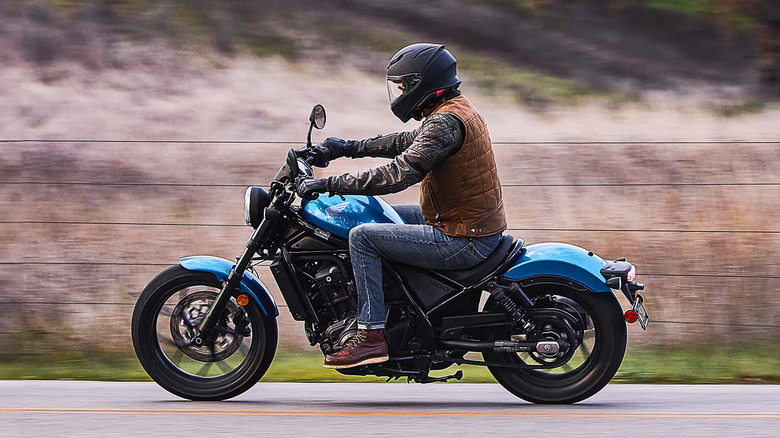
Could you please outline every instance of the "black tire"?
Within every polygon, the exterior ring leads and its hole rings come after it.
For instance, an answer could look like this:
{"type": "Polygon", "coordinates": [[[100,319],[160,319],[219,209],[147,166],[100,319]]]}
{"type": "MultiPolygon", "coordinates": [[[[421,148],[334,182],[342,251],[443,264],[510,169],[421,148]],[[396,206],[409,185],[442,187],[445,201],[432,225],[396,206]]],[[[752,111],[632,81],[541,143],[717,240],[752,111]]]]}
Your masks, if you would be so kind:
{"type": "Polygon", "coordinates": [[[147,286],[137,300],[132,319],[132,340],[138,360],[151,378],[162,387],[175,395],[192,400],[222,400],[237,396],[252,387],[266,372],[272,361],[276,350],[278,333],[275,319],[265,315],[254,300],[242,308],[232,299],[223,315],[223,323],[219,326],[221,335],[209,346],[196,346],[190,339],[194,320],[206,310],[222,286],[215,276],[210,273],[191,271],[177,265],[158,274],[147,286]],[[247,325],[249,334],[237,326],[247,325]],[[212,365],[217,365],[219,369],[213,370],[212,365]]]}
{"type": "MultiPolygon", "coordinates": [[[[567,309],[575,309],[584,321],[577,333],[583,341],[572,354],[568,362],[560,367],[551,369],[523,369],[494,366],[488,366],[491,373],[503,387],[518,397],[533,403],[566,404],[573,403],[586,399],[599,391],[610,381],[620,366],[625,352],[627,336],[626,329],[619,303],[613,294],[581,292],[562,286],[536,286],[525,291],[530,298],[538,304],[550,296],[561,297],[556,299],[567,309]]],[[[510,363],[529,362],[534,363],[534,357],[527,353],[512,353],[491,352],[482,354],[487,362],[510,363]],[[523,359],[522,354],[528,355],[531,360],[523,359]]],[[[497,339],[507,339],[513,334],[508,330],[500,335],[497,339]]],[[[489,301],[485,309],[496,305],[489,301]]],[[[537,359],[545,359],[540,355],[535,355],[537,359]]]]}

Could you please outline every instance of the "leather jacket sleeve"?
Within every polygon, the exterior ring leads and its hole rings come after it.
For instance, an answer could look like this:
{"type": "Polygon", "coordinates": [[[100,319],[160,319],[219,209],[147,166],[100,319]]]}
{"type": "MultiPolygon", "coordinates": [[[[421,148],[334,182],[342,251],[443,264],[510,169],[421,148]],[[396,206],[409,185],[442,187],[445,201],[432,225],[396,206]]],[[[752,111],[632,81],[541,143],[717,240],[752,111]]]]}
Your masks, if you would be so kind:
{"type": "Polygon", "coordinates": [[[372,138],[356,141],[350,141],[350,158],[375,157],[380,157],[393,158],[399,155],[409,147],[419,133],[421,127],[413,131],[393,133],[384,135],[380,134],[372,138]]]}
{"type": "Polygon", "coordinates": [[[392,162],[363,171],[328,177],[327,191],[338,194],[353,194],[376,195],[399,192],[420,181],[429,171],[459,150],[464,141],[465,129],[460,121],[452,115],[436,113],[428,117],[418,129],[407,133],[394,134],[361,141],[364,144],[352,149],[352,156],[363,153],[372,156],[380,156],[395,157],[392,162]]]}

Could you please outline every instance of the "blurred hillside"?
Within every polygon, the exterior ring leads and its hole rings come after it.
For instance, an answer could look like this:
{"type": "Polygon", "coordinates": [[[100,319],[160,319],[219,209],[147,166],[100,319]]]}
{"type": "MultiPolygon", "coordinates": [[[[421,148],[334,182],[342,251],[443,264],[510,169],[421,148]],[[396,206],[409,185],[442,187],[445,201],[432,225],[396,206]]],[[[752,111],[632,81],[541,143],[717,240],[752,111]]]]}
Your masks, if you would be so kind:
{"type": "Polygon", "coordinates": [[[316,61],[331,74],[349,67],[380,75],[390,54],[410,41],[442,41],[455,50],[463,70],[471,72],[481,86],[509,92],[524,104],[572,103],[580,98],[609,95],[619,100],[675,95],[707,100],[777,98],[780,63],[780,5],[778,1],[672,0],[555,1],[551,0],[484,0],[479,2],[433,0],[420,4],[411,1],[307,0],[231,0],[216,2],[205,0],[36,0],[5,0],[1,6],[4,62],[13,64],[18,58],[41,65],[72,59],[91,69],[122,68],[129,61],[115,52],[127,42],[225,54],[249,53],[260,56],[279,55],[289,60],[316,61]]]}
{"type": "MultiPolygon", "coordinates": [[[[268,183],[291,145],[245,144],[132,143],[141,140],[192,140],[303,141],[310,107],[319,101],[328,108],[328,126],[314,137],[362,138],[417,126],[401,124],[389,111],[383,75],[390,54],[412,41],[444,41],[460,61],[464,91],[486,117],[494,140],[517,143],[495,145],[512,234],[528,242],[562,241],[580,245],[608,258],[626,256],[638,265],[651,315],[656,321],[686,321],[700,324],[653,324],[645,335],[631,327],[631,341],[665,348],[749,342],[777,344],[779,332],[759,317],[778,313],[776,273],[780,268],[780,192],[778,143],[780,139],[780,114],[764,72],[772,50],[765,50],[771,15],[756,15],[756,7],[727,9],[727,2],[690,1],[432,1],[428,2],[324,0],[251,1],[5,0],[0,3],[0,139],[50,139],[54,142],[0,143],[0,356],[68,351],[105,351],[130,356],[129,317],[136,295],[154,274],[184,255],[210,254],[232,259],[242,249],[250,230],[242,224],[243,186],[268,183]],[[66,140],[130,140],[126,143],[85,143],[66,140]]],[[[305,348],[302,328],[281,308],[281,341],[286,347],[305,348]]],[[[342,161],[320,171],[322,175],[365,168],[377,160],[342,161]]],[[[391,202],[415,202],[418,192],[415,188],[386,198],[391,202]]],[[[282,303],[268,271],[259,274],[282,303]]]]}

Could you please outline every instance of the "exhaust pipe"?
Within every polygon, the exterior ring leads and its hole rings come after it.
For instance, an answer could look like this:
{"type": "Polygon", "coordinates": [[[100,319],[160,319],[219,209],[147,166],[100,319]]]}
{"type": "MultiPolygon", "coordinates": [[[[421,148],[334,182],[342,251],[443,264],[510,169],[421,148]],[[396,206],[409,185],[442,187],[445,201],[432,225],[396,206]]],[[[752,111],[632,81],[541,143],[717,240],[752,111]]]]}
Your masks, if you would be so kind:
{"type": "Polygon", "coordinates": [[[563,341],[541,341],[537,342],[503,341],[488,342],[482,341],[474,341],[458,339],[445,339],[439,340],[438,345],[441,349],[452,350],[460,350],[484,352],[535,352],[546,355],[554,355],[563,349],[568,348],[568,343],[563,341]]]}

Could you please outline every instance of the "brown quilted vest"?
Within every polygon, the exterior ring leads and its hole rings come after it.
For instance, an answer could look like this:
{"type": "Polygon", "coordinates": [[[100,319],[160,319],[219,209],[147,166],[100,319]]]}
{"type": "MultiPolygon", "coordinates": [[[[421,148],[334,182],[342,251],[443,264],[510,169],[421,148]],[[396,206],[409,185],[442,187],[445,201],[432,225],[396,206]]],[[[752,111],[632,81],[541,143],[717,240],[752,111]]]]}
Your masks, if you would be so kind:
{"type": "Polygon", "coordinates": [[[420,204],[426,223],[442,230],[447,235],[459,237],[475,237],[491,235],[505,230],[507,225],[502,200],[502,192],[486,123],[467,98],[459,96],[440,104],[432,113],[447,113],[456,117],[463,123],[465,130],[464,142],[460,150],[430,171],[421,182],[420,204]]]}

